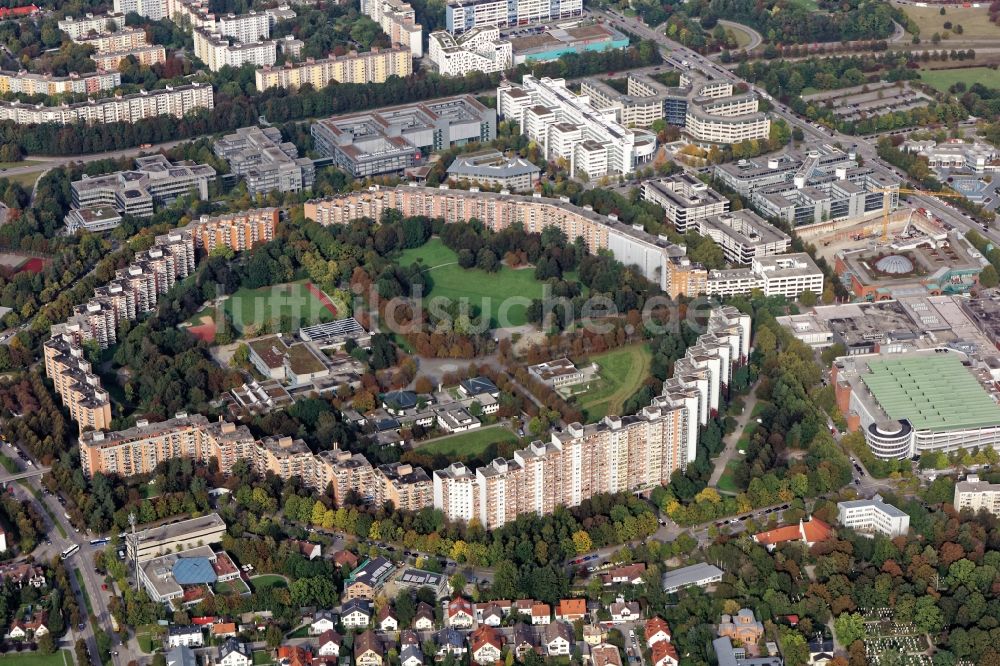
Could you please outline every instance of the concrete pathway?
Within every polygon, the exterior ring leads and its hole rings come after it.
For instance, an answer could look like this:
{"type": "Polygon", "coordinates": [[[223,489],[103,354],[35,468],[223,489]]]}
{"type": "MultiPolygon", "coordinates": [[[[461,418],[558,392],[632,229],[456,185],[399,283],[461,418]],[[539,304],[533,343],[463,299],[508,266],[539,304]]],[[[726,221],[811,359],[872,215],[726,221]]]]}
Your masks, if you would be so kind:
{"type": "Polygon", "coordinates": [[[737,453],[737,444],[746,426],[750,420],[754,409],[758,401],[753,386],[747,398],[744,410],[736,419],[737,427],[727,436],[725,448],[715,460],[715,468],[708,483],[709,487],[716,487],[723,474],[728,463],[737,453]]]}

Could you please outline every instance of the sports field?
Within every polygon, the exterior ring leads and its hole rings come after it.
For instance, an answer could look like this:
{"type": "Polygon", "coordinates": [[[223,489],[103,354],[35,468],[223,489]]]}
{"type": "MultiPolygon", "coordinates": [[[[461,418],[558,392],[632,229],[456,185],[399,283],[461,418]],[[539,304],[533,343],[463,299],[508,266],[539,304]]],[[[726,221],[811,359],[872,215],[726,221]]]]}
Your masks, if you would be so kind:
{"type": "Polygon", "coordinates": [[[631,345],[590,357],[588,361],[598,364],[599,370],[599,379],[591,381],[584,392],[577,394],[577,399],[589,422],[594,422],[609,414],[620,414],[625,401],[637,392],[649,375],[651,356],[651,352],[645,344],[631,345]]]}
{"type": "Polygon", "coordinates": [[[424,295],[426,308],[426,298],[442,297],[467,303],[480,309],[484,316],[489,316],[491,329],[503,326],[520,326],[527,322],[525,314],[529,299],[542,298],[542,284],[535,279],[533,268],[513,269],[503,266],[496,274],[476,269],[463,269],[458,265],[456,253],[447,247],[436,237],[421,247],[405,250],[398,260],[399,266],[408,266],[415,262],[422,265],[430,278],[430,291],[424,295]],[[512,301],[510,297],[519,297],[517,301],[512,301]]]}
{"type": "MultiPolygon", "coordinates": [[[[257,332],[266,324],[273,330],[280,324],[283,317],[291,318],[294,330],[303,326],[337,320],[337,308],[324,292],[307,280],[302,280],[256,289],[241,289],[225,299],[222,305],[224,312],[229,315],[237,332],[242,334],[247,326],[252,325],[257,332]]],[[[214,338],[218,322],[215,321],[216,307],[207,307],[190,318],[184,325],[191,334],[210,343],[214,338]]]]}
{"type": "Polygon", "coordinates": [[[979,83],[992,88],[1000,88],[1000,71],[985,67],[973,67],[969,68],[928,70],[921,71],[921,79],[929,85],[942,92],[947,92],[954,83],[963,82],[968,86],[979,83]]]}
{"type": "Polygon", "coordinates": [[[430,455],[441,455],[456,460],[467,460],[481,455],[490,445],[505,442],[516,442],[517,438],[514,433],[505,427],[498,425],[473,430],[433,441],[425,445],[417,445],[420,452],[430,455]]]}

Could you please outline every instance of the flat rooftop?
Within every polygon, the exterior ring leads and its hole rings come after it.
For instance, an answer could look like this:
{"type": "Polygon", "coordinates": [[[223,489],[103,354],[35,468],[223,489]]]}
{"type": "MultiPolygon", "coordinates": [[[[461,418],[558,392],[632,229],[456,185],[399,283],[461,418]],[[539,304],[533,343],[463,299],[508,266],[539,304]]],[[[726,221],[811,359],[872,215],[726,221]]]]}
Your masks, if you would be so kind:
{"type": "Polygon", "coordinates": [[[956,430],[992,426],[1000,422],[1000,408],[955,354],[934,354],[904,355],[898,358],[882,358],[868,362],[869,372],[860,377],[888,416],[893,419],[907,419],[915,429],[930,430],[956,430]]]}

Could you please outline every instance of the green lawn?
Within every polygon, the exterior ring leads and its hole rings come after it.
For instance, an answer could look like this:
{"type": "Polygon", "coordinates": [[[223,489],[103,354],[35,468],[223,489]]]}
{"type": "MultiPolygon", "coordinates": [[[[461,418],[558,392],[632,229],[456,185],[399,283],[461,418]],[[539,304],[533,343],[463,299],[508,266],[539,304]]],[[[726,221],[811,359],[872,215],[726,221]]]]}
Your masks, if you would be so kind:
{"type": "Polygon", "coordinates": [[[69,650],[64,649],[50,655],[42,655],[36,652],[32,653],[11,654],[0,656],[0,663],[4,666],[73,666],[73,658],[69,650]]]}
{"type": "Polygon", "coordinates": [[[977,82],[992,88],[1000,88],[1000,71],[985,67],[971,67],[973,68],[926,70],[920,72],[922,81],[942,92],[947,92],[952,85],[958,82],[964,82],[968,87],[977,82]]]}
{"type": "Polygon", "coordinates": [[[595,422],[609,414],[620,414],[625,401],[638,391],[650,373],[651,352],[644,343],[625,347],[590,357],[587,362],[599,365],[599,380],[590,381],[590,388],[577,396],[580,406],[586,414],[587,422],[595,422]]]}
{"type": "Polygon", "coordinates": [[[80,571],[79,567],[74,567],[74,574],[83,596],[85,606],[88,614],[92,614],[93,612],[92,604],[82,575],[80,571]]]}
{"type": "Polygon", "coordinates": [[[265,574],[251,578],[250,582],[254,590],[258,592],[269,589],[287,587],[287,582],[283,576],[272,574],[265,574]]]}
{"type": "Polygon", "coordinates": [[[514,296],[529,299],[542,298],[542,284],[535,279],[533,268],[513,269],[502,267],[497,273],[490,273],[477,269],[464,269],[457,265],[457,254],[445,246],[437,237],[422,246],[404,251],[397,262],[401,266],[408,266],[415,262],[424,266],[429,278],[430,291],[423,297],[442,297],[466,302],[480,309],[484,315],[489,317],[491,327],[508,326],[519,326],[526,323],[526,303],[510,303],[504,308],[500,308],[504,301],[514,296]]]}
{"type": "Polygon", "coordinates": [[[307,625],[300,627],[286,636],[286,638],[291,639],[298,639],[305,638],[309,637],[309,631],[310,627],[307,625]]]}
{"type": "Polygon", "coordinates": [[[417,445],[420,452],[430,455],[442,455],[454,460],[467,460],[480,455],[492,444],[504,442],[516,442],[517,438],[513,432],[502,426],[496,426],[481,428],[440,439],[425,445],[417,445]]]}
{"type": "Polygon", "coordinates": [[[270,664],[274,661],[269,651],[263,650],[253,651],[253,662],[254,666],[258,666],[266,664],[270,664]]]}
{"type": "MultiPolygon", "coordinates": [[[[295,330],[301,326],[324,322],[333,321],[336,317],[318,296],[308,289],[308,279],[295,282],[282,284],[256,289],[240,289],[225,300],[223,307],[225,312],[229,314],[237,331],[242,333],[247,324],[255,324],[258,330],[267,322],[276,327],[284,316],[292,318],[295,330]]],[[[201,312],[193,318],[199,323],[201,312]]]]}
{"type": "Polygon", "coordinates": [[[19,183],[27,190],[31,190],[38,178],[42,175],[43,171],[34,171],[12,175],[6,175],[0,172],[0,178],[6,178],[10,181],[19,183]]]}
{"type": "Polygon", "coordinates": [[[735,494],[743,490],[737,486],[734,477],[735,471],[742,463],[742,459],[738,458],[729,461],[717,485],[717,489],[721,491],[735,494]]]}
{"type": "Polygon", "coordinates": [[[818,7],[816,0],[791,0],[791,4],[797,6],[801,7],[806,10],[811,11],[816,10],[818,7]]]}
{"type": "Polygon", "coordinates": [[[238,578],[230,581],[217,582],[213,586],[215,593],[223,595],[230,594],[250,594],[250,589],[242,579],[238,578]]]}

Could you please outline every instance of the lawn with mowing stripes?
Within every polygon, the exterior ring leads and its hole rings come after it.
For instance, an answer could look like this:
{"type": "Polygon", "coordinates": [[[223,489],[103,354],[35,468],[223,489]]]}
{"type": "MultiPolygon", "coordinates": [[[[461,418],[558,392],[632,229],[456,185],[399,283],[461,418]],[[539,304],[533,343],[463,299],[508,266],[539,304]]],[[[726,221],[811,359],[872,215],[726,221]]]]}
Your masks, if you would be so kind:
{"type": "Polygon", "coordinates": [[[398,261],[399,266],[409,266],[413,263],[421,264],[429,279],[429,292],[423,295],[425,299],[441,297],[468,303],[472,306],[479,308],[483,315],[489,317],[491,327],[506,326],[520,326],[527,322],[526,315],[527,303],[511,303],[501,312],[503,302],[513,297],[530,300],[542,297],[542,283],[535,279],[533,267],[514,269],[505,266],[493,274],[479,269],[462,269],[457,262],[457,254],[445,246],[439,238],[433,238],[423,246],[403,251],[398,261]]]}
{"type": "Polygon", "coordinates": [[[64,649],[56,652],[50,655],[44,655],[37,652],[13,653],[0,656],[0,663],[3,666],[73,666],[74,662],[72,655],[69,650],[64,649]]]}
{"type": "Polygon", "coordinates": [[[420,452],[433,456],[442,455],[454,460],[467,460],[482,455],[490,445],[506,442],[516,442],[517,438],[513,432],[502,426],[498,425],[473,430],[435,440],[425,445],[417,445],[420,452]]]}
{"type": "Polygon", "coordinates": [[[649,375],[652,354],[645,344],[635,344],[589,357],[588,362],[596,363],[599,368],[599,379],[591,381],[591,388],[577,395],[580,406],[586,414],[587,422],[595,422],[610,414],[620,414],[625,401],[637,392],[649,375]]]}

